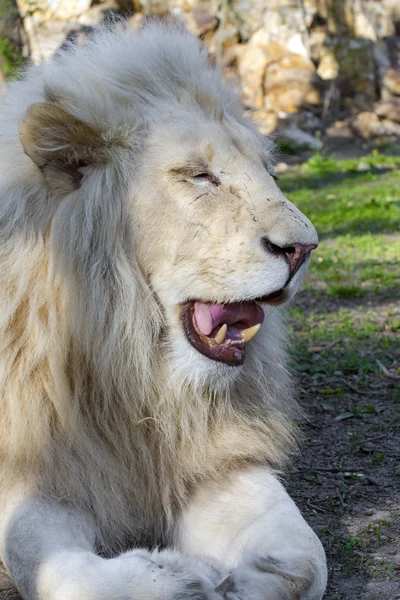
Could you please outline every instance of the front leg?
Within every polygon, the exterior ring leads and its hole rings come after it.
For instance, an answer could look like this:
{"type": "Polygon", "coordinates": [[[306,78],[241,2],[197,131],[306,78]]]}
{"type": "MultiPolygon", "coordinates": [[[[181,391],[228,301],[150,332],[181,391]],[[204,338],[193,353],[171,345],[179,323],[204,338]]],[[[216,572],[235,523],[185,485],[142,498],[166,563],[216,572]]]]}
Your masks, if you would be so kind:
{"type": "Polygon", "coordinates": [[[204,486],[198,490],[192,502],[180,519],[177,535],[177,544],[182,551],[189,554],[211,556],[224,563],[231,572],[230,576],[217,590],[228,600],[321,600],[326,586],[327,574],[325,554],[320,541],[305,521],[294,503],[276,477],[269,470],[259,467],[231,476],[229,480],[204,486]]]}
{"type": "Polygon", "coordinates": [[[145,549],[134,549],[111,559],[105,559],[95,554],[96,527],[90,516],[69,506],[10,494],[8,498],[0,498],[0,556],[17,588],[25,600],[222,600],[214,590],[220,578],[220,574],[203,560],[186,557],[176,550],[149,551],[145,549]]]}

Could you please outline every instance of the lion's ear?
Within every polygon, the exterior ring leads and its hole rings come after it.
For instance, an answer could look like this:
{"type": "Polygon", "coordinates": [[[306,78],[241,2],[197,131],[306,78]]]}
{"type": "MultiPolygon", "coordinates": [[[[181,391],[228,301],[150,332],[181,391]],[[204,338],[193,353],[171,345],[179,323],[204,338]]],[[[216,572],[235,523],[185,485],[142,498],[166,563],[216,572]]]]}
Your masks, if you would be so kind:
{"type": "Polygon", "coordinates": [[[19,125],[19,137],[24,150],[34,163],[41,168],[50,167],[70,174],[79,167],[105,162],[104,142],[100,130],[88,125],[66,111],[58,105],[42,103],[31,105],[19,125]]]}

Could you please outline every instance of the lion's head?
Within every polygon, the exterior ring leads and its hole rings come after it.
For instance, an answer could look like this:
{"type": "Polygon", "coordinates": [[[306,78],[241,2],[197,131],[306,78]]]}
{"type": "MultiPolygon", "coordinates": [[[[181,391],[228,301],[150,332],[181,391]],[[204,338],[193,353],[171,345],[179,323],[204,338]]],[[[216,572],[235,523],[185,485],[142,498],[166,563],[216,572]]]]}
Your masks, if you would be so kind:
{"type": "MultiPolygon", "coordinates": [[[[270,145],[240,114],[234,94],[222,88],[218,72],[207,63],[206,56],[186,33],[161,28],[150,27],[140,35],[103,35],[83,49],[71,49],[42,70],[33,82],[41,87],[38,102],[30,105],[20,123],[20,138],[26,153],[39,169],[56,208],[66,202],[69,208],[58,208],[65,215],[68,210],[72,220],[83,220],[68,233],[83,256],[86,252],[83,225],[89,211],[97,211],[97,234],[104,237],[102,250],[111,262],[119,251],[139,272],[148,291],[147,303],[156,302],[162,313],[161,340],[178,369],[203,380],[210,374],[234,380],[246,358],[246,346],[261,328],[266,312],[292,298],[304,277],[311,251],[317,245],[317,235],[311,222],[284,196],[274,181],[270,145]],[[95,209],[91,197],[95,188],[99,199],[95,209]],[[102,218],[108,232],[100,231],[102,218]],[[110,239],[110,228],[119,239],[110,239]],[[76,239],[78,226],[81,237],[76,239]]],[[[91,258],[92,263],[99,248],[92,222],[91,258]]],[[[66,248],[65,232],[58,233],[66,248]]]]}
{"type": "Polygon", "coordinates": [[[304,277],[311,251],[318,243],[316,231],[308,219],[286,199],[274,180],[270,155],[255,130],[225,112],[215,118],[207,116],[199,123],[179,114],[172,123],[162,123],[151,133],[141,161],[142,183],[135,200],[134,210],[138,232],[138,256],[146,277],[160,301],[166,316],[173,349],[192,364],[201,362],[204,369],[214,369],[214,361],[234,367],[242,365],[245,359],[245,348],[261,327],[264,319],[264,310],[282,304],[293,297],[304,277]]]}

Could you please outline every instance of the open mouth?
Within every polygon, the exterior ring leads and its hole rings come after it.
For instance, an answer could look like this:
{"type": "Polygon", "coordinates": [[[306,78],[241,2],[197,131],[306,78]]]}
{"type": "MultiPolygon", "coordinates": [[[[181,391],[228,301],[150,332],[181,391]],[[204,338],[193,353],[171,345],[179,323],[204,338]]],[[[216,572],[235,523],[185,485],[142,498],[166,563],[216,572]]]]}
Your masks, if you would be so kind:
{"type": "Polygon", "coordinates": [[[220,304],[198,301],[190,301],[183,304],[182,315],[183,326],[187,338],[193,347],[208,358],[233,366],[238,366],[244,363],[246,344],[250,342],[258,332],[264,320],[264,312],[259,303],[266,302],[273,304],[281,303],[285,295],[284,289],[267,296],[253,300],[226,304],[220,304]]]}

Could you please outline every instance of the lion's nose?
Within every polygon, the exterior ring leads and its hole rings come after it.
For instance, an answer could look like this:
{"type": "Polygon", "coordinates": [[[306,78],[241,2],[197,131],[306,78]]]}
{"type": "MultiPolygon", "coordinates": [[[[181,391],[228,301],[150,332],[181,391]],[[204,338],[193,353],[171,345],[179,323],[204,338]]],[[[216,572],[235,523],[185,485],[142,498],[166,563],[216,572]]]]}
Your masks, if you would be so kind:
{"type": "Polygon", "coordinates": [[[297,272],[307,257],[319,244],[310,244],[294,243],[289,246],[282,247],[273,243],[265,236],[263,240],[264,247],[270,252],[275,255],[283,256],[289,265],[289,277],[287,283],[291,282],[290,281],[297,272]]]}

